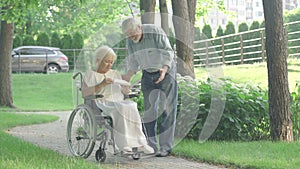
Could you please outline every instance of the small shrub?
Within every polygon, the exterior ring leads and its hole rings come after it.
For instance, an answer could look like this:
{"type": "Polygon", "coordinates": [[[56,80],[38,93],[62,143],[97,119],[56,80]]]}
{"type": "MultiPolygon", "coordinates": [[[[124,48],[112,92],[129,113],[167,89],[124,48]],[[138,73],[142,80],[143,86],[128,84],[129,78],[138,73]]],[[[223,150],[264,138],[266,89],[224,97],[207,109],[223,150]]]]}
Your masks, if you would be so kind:
{"type": "Polygon", "coordinates": [[[13,48],[15,48],[21,46],[22,46],[22,37],[20,35],[16,35],[13,40],[13,48]]]}
{"type": "Polygon", "coordinates": [[[300,140],[300,85],[298,84],[296,84],[296,89],[295,91],[291,93],[291,110],[292,114],[293,130],[294,140],[300,140]]]}
{"type": "Polygon", "coordinates": [[[269,139],[269,119],[268,110],[267,91],[263,90],[259,86],[243,85],[236,84],[231,81],[227,79],[222,79],[223,87],[217,91],[213,91],[211,85],[215,82],[213,82],[208,79],[207,81],[201,81],[199,84],[200,96],[200,105],[205,105],[198,108],[200,108],[197,122],[194,126],[190,132],[187,137],[194,139],[198,139],[211,107],[212,96],[213,92],[225,92],[226,99],[224,111],[222,116],[216,129],[213,133],[210,138],[212,140],[240,140],[249,141],[254,140],[269,139]]]}
{"type": "Polygon", "coordinates": [[[53,32],[55,33],[52,33],[51,38],[51,46],[54,47],[58,47],[59,48],[61,43],[60,40],[59,34],[57,32],[53,32]]]}
{"type": "Polygon", "coordinates": [[[26,46],[35,45],[35,41],[33,37],[34,36],[29,35],[25,35],[23,42],[23,45],[26,46]]]}
{"type": "Polygon", "coordinates": [[[47,33],[41,32],[43,33],[38,34],[37,41],[36,39],[36,44],[39,46],[49,46],[49,41],[50,43],[49,37],[47,33]]]}

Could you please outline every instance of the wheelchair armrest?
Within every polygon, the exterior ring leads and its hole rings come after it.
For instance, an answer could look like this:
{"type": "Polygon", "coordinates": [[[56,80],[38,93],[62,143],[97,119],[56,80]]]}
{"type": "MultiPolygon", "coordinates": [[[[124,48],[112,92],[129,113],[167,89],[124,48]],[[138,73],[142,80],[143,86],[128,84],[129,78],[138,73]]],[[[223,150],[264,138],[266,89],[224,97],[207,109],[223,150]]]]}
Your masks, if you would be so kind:
{"type": "Polygon", "coordinates": [[[99,95],[92,95],[84,97],[85,100],[91,100],[95,99],[102,98],[105,96],[101,94],[97,94],[99,95]]]}

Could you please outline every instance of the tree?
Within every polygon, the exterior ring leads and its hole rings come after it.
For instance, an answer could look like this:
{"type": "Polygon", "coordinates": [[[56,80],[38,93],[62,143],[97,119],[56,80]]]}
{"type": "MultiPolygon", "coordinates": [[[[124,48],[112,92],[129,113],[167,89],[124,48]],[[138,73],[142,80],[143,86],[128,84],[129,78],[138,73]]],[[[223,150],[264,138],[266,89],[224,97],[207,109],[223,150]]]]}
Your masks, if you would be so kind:
{"type": "Polygon", "coordinates": [[[195,78],[194,69],[194,62],[193,64],[194,56],[193,50],[194,34],[195,16],[196,4],[196,0],[172,0],[173,15],[173,22],[175,30],[176,42],[176,49],[178,58],[177,61],[177,67],[178,73],[184,76],[188,75],[192,77],[193,78],[195,78]]]}
{"type": "Polygon", "coordinates": [[[142,16],[141,15],[142,23],[145,24],[153,24],[154,22],[155,12],[156,0],[140,0],[140,9],[142,16]]]}
{"type": "Polygon", "coordinates": [[[11,75],[11,57],[10,57],[13,45],[13,36],[14,24],[6,21],[2,21],[1,23],[0,44],[0,91],[0,105],[3,106],[11,107],[15,107],[13,104],[12,89],[11,80],[12,82],[11,75]]]}
{"type": "Polygon", "coordinates": [[[290,105],[290,95],[288,85],[287,58],[287,35],[284,27],[283,18],[282,0],[277,0],[271,1],[267,0],[263,0],[264,15],[265,19],[266,43],[267,62],[268,76],[268,81],[269,87],[268,91],[269,103],[270,125],[271,134],[272,140],[277,141],[293,141],[293,133],[291,116],[290,105]]]}
{"type": "Polygon", "coordinates": [[[161,26],[162,28],[165,32],[168,37],[169,35],[169,31],[168,16],[168,10],[166,0],[159,0],[159,4],[161,17],[161,26]]]}

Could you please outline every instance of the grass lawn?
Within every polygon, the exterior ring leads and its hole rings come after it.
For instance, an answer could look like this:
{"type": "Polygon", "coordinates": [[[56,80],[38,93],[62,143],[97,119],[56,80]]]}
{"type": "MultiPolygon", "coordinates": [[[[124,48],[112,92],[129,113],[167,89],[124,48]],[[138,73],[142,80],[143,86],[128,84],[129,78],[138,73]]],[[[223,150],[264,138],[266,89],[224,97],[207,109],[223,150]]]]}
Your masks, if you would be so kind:
{"type": "MultiPolygon", "coordinates": [[[[263,88],[267,89],[268,87],[268,79],[267,64],[265,63],[256,63],[252,64],[236,65],[223,66],[213,69],[195,68],[196,78],[202,79],[206,79],[211,73],[217,72],[219,76],[232,79],[234,82],[239,83],[247,83],[251,84],[258,85],[263,88]]],[[[300,83],[300,59],[289,59],[288,62],[288,76],[290,92],[295,90],[296,83],[300,83]]]]}
{"type": "Polygon", "coordinates": [[[13,96],[14,100],[14,105],[20,110],[31,111],[68,110],[72,110],[74,107],[73,101],[72,80],[72,73],[60,73],[56,74],[13,74],[12,79],[13,96]]]}
{"type": "Polygon", "coordinates": [[[262,169],[298,169],[300,165],[300,142],[289,143],[283,142],[258,141],[252,142],[215,142],[209,141],[202,143],[197,142],[199,141],[188,140],[184,140],[175,147],[174,152],[175,155],[181,157],[198,161],[203,162],[235,168],[262,169]]]}

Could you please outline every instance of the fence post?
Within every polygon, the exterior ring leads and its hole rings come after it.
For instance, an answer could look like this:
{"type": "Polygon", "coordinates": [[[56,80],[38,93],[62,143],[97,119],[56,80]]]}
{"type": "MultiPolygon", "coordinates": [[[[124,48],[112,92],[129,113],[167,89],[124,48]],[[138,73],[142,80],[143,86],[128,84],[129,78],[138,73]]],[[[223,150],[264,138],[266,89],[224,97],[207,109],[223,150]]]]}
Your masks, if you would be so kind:
{"type": "Polygon", "coordinates": [[[48,60],[48,50],[45,50],[46,56],[46,73],[49,74],[48,67],[49,69],[48,60]]]}
{"type": "Polygon", "coordinates": [[[208,54],[208,42],[207,41],[205,42],[206,46],[206,66],[208,66],[208,57],[209,59],[208,54]]]}
{"type": "Polygon", "coordinates": [[[240,36],[240,47],[241,59],[241,63],[242,65],[244,61],[243,58],[243,39],[241,33],[240,36]]]}
{"type": "Polygon", "coordinates": [[[265,59],[264,56],[264,52],[265,48],[264,50],[265,46],[264,48],[265,44],[264,41],[265,43],[264,38],[264,33],[262,29],[261,34],[261,48],[262,46],[261,53],[262,61],[263,63],[265,59]]]}
{"type": "Polygon", "coordinates": [[[75,50],[77,49],[73,49],[73,70],[75,70],[76,62],[76,51],[75,50]]]}
{"type": "Polygon", "coordinates": [[[18,73],[21,73],[21,58],[20,54],[22,50],[21,49],[18,53],[18,73]]]}
{"type": "Polygon", "coordinates": [[[225,54],[224,49],[225,51],[224,47],[225,49],[224,44],[224,39],[223,38],[221,39],[222,45],[222,63],[225,64],[225,54]]]}

